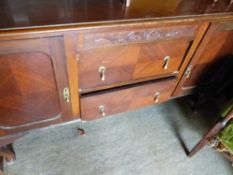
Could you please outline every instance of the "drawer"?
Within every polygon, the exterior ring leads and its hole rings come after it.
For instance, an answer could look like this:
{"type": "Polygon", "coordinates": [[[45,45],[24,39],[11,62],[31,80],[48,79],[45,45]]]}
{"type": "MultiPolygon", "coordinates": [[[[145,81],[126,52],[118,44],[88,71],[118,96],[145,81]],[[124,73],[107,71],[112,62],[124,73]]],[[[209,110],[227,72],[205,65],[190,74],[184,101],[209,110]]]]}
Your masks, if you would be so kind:
{"type": "Polygon", "coordinates": [[[113,86],[115,84],[128,82],[151,78],[162,75],[171,74],[178,71],[181,64],[190,45],[190,41],[185,39],[178,40],[168,41],[148,43],[133,44],[117,46],[97,48],[79,52],[79,86],[81,90],[85,90],[99,88],[110,85],[113,86]]]}
{"type": "Polygon", "coordinates": [[[104,92],[86,95],[81,97],[81,115],[83,120],[92,120],[104,117],[105,116],[134,109],[142,107],[147,105],[156,104],[166,101],[170,96],[175,86],[176,80],[174,77],[173,79],[161,80],[163,81],[150,82],[139,85],[126,88],[117,88],[117,90],[110,91],[110,90],[104,92]]]}

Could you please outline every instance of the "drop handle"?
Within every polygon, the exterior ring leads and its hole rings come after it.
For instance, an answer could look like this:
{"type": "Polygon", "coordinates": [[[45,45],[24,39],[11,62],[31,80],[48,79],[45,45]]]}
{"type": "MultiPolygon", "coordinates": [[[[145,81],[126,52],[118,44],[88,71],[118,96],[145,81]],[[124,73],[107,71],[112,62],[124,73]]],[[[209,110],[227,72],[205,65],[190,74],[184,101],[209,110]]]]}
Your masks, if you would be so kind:
{"type": "Polygon", "coordinates": [[[168,67],[171,57],[169,56],[165,56],[164,59],[164,63],[163,68],[166,70],[168,67]]]}
{"type": "Polygon", "coordinates": [[[104,105],[100,105],[99,108],[99,110],[100,112],[103,117],[106,116],[105,110],[105,106],[104,105]]]}
{"type": "Polygon", "coordinates": [[[100,77],[101,81],[105,81],[106,79],[106,74],[105,76],[106,71],[106,67],[103,66],[99,67],[99,69],[100,77]]]}
{"type": "Polygon", "coordinates": [[[155,103],[158,103],[160,98],[160,94],[161,96],[160,92],[156,92],[154,95],[154,99],[153,99],[155,103]]]}

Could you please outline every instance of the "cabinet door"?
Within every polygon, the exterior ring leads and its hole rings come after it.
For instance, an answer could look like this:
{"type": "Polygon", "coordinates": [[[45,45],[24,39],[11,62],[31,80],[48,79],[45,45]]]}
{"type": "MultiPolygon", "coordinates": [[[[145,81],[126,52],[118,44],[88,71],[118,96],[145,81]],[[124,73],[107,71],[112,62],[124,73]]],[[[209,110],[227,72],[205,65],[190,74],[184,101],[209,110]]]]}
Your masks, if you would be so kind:
{"type": "Polygon", "coordinates": [[[0,42],[0,131],[11,132],[15,130],[25,130],[43,125],[47,125],[52,122],[59,122],[63,121],[65,117],[70,115],[70,104],[68,100],[63,100],[63,89],[68,88],[68,84],[66,74],[63,42],[62,38],[45,38],[43,39],[37,39],[0,42]]]}
{"type": "Polygon", "coordinates": [[[178,96],[185,95],[190,93],[198,86],[204,86],[209,84],[214,81],[217,76],[218,76],[218,72],[220,68],[226,61],[230,57],[232,57],[233,49],[233,22],[225,22],[223,23],[215,23],[211,25],[199,47],[191,61],[186,70],[175,91],[174,90],[173,96],[178,96]]]}

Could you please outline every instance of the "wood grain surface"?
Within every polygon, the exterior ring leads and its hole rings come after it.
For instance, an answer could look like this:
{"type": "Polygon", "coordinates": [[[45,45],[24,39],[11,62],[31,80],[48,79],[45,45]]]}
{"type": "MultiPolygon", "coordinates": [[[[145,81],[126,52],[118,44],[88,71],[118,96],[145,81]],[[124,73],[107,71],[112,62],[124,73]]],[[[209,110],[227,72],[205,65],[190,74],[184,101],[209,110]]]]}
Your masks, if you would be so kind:
{"type": "Polygon", "coordinates": [[[103,112],[104,112],[106,116],[117,113],[135,109],[148,105],[157,104],[168,100],[170,96],[175,85],[176,81],[175,79],[167,79],[169,80],[164,80],[153,82],[151,82],[131,87],[122,88],[110,91],[111,90],[100,93],[85,95],[81,98],[81,111],[83,120],[92,120],[97,119],[103,117],[103,112]],[[101,112],[100,109],[101,105],[104,107],[104,111],[101,112]]]}

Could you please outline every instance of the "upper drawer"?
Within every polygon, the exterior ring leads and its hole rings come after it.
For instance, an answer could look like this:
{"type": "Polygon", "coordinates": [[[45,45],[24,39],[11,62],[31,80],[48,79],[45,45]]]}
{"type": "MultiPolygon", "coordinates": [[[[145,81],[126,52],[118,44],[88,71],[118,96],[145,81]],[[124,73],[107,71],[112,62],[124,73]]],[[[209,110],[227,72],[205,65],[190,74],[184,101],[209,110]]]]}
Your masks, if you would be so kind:
{"type": "Polygon", "coordinates": [[[146,24],[137,24],[139,25],[116,26],[107,27],[103,27],[98,29],[85,30],[82,34],[82,43],[79,47],[79,49],[91,49],[106,46],[120,45],[125,44],[145,42],[151,42],[155,41],[168,40],[182,38],[194,38],[196,34],[198,28],[198,24],[185,24],[179,25],[181,24],[166,25],[166,24],[158,26],[159,25],[150,24],[144,25],[146,24]]]}
{"type": "Polygon", "coordinates": [[[124,83],[141,79],[148,78],[160,75],[173,73],[178,71],[180,65],[191,43],[189,39],[177,39],[177,40],[154,42],[133,44],[132,44],[98,48],[81,51],[79,53],[79,85],[80,89],[84,90],[93,89],[98,87],[111,85],[120,83],[124,83]]]}

